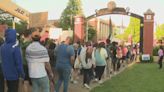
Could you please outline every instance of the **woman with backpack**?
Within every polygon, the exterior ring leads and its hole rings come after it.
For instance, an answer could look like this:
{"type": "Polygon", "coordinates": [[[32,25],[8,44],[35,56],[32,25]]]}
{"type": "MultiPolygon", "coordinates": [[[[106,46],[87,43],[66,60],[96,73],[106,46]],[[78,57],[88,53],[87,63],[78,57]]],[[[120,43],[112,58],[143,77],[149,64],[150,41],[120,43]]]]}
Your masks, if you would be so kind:
{"type": "Polygon", "coordinates": [[[92,67],[95,65],[93,60],[92,59],[92,53],[93,49],[90,43],[88,41],[85,46],[84,44],[84,48],[83,46],[80,53],[80,58],[83,70],[83,81],[84,87],[88,88],[86,89],[91,89],[89,85],[91,80],[91,77],[92,67]]]}

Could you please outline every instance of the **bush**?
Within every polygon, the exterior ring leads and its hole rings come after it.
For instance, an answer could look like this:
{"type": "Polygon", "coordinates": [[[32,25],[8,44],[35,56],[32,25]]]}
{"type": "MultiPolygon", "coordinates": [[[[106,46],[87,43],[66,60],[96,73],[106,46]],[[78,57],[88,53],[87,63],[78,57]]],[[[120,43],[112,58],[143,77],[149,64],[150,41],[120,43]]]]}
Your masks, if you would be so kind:
{"type": "Polygon", "coordinates": [[[139,58],[141,63],[153,63],[154,61],[154,57],[152,56],[150,56],[150,60],[142,60],[142,56],[141,54],[139,58]]]}
{"type": "Polygon", "coordinates": [[[157,46],[153,48],[153,56],[158,56],[158,54],[159,46],[157,46]]]}

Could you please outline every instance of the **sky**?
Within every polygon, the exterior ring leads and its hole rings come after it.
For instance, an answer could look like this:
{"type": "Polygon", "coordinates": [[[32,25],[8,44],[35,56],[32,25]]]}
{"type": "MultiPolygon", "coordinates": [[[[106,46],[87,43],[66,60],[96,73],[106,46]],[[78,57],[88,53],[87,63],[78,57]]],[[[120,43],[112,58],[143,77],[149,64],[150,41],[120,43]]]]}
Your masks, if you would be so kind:
{"type": "MultiPolygon", "coordinates": [[[[37,12],[48,11],[49,15],[49,19],[59,19],[63,10],[66,8],[68,1],[69,0],[11,0],[13,1],[18,4],[18,5],[31,12],[37,12]]],[[[117,7],[129,7],[131,12],[142,15],[143,17],[143,13],[147,11],[147,9],[151,9],[155,14],[155,24],[160,24],[164,23],[164,0],[113,0],[114,1],[116,2],[117,7]]],[[[112,0],[110,0],[81,0],[82,2],[82,6],[85,16],[90,16],[88,15],[94,14],[96,9],[106,8],[107,7],[107,3],[112,0]]],[[[113,22],[118,25],[121,25],[123,19],[123,21],[124,25],[128,25],[130,17],[121,15],[109,15],[101,17],[108,20],[109,16],[111,17],[113,22]]]]}

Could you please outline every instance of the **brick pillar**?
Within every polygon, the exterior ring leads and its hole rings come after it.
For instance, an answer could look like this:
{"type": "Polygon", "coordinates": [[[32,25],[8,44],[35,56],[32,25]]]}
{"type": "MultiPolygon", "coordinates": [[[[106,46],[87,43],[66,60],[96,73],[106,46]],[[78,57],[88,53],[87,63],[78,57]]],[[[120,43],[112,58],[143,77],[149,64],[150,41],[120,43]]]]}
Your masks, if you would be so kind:
{"type": "Polygon", "coordinates": [[[74,19],[74,42],[81,41],[79,42],[84,42],[84,32],[85,34],[84,29],[84,17],[82,16],[75,16],[74,19]]]}
{"type": "Polygon", "coordinates": [[[143,40],[143,50],[144,54],[148,54],[152,55],[153,50],[153,46],[154,32],[154,14],[149,8],[144,14],[144,25],[143,40]]]}

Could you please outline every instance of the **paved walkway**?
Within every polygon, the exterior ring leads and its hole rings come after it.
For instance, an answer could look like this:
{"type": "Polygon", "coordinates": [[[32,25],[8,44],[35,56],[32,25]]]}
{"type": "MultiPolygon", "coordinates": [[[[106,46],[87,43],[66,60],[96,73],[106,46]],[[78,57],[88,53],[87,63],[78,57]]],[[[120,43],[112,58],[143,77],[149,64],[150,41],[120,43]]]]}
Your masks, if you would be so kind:
{"type": "MultiPolygon", "coordinates": [[[[88,92],[91,91],[83,86],[83,81],[82,83],[83,78],[81,75],[80,77],[77,84],[70,83],[69,87],[69,91],[67,92],[88,92]]],[[[133,62],[132,64],[126,65],[124,66],[126,67],[121,67],[120,71],[117,72],[117,74],[111,74],[110,77],[103,78],[103,81],[107,81],[108,80],[112,77],[113,77],[121,72],[128,67],[129,67],[133,64],[134,64],[133,62]]],[[[26,86],[27,85],[29,84],[25,82],[25,86],[24,87],[23,87],[22,86],[20,83],[21,88],[23,88],[24,88],[24,91],[19,91],[22,92],[31,92],[31,87],[26,86]]],[[[91,89],[98,86],[101,86],[101,84],[96,83],[98,82],[92,81],[91,81],[90,85],[91,89]]],[[[62,92],[62,88],[61,91],[59,92],[62,92]]]]}
{"type": "MultiPolygon", "coordinates": [[[[83,84],[82,80],[82,76],[80,79],[81,79],[79,83],[78,84],[74,84],[70,83],[69,92],[88,92],[91,90],[89,90],[84,87],[83,88],[82,82],[83,84]]],[[[119,70],[116,74],[112,74],[110,75],[111,77],[105,78],[103,78],[103,81],[106,81],[112,79],[110,78],[113,77],[118,74],[120,73],[125,69],[132,66],[135,62],[130,64],[129,64],[124,67],[121,67],[120,72],[119,70]]],[[[100,86],[102,85],[95,82],[93,80],[90,85],[91,88],[98,87],[96,86],[100,86]]],[[[62,92],[62,91],[61,90],[61,92],[62,92]]]]}

